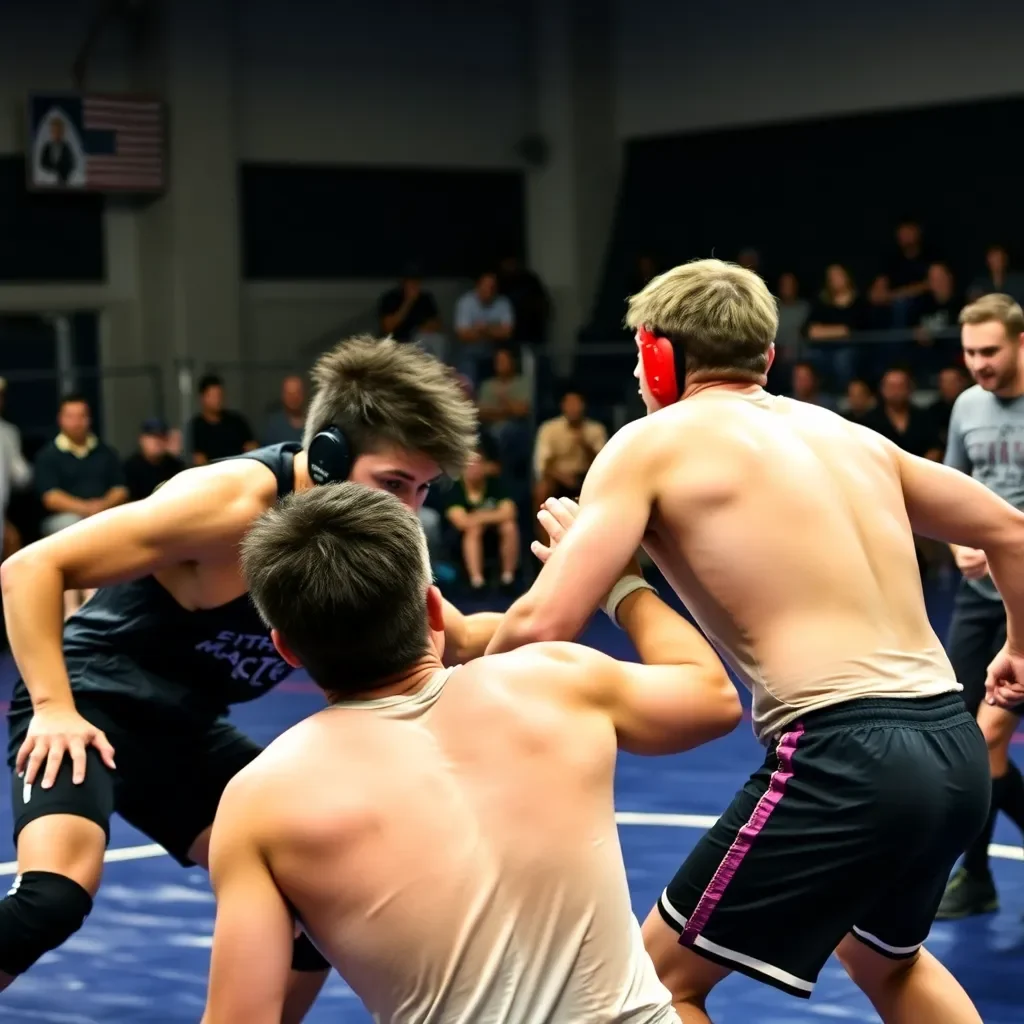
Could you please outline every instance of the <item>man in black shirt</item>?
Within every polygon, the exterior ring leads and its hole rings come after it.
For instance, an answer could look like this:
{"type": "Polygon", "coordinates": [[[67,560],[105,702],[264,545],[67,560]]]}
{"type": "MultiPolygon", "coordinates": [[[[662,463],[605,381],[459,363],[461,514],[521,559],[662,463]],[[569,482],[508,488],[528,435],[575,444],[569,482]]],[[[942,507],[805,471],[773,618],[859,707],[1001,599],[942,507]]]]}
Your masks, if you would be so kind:
{"type": "Polygon", "coordinates": [[[884,374],[879,388],[880,404],[862,423],[884,436],[908,453],[936,461],[942,461],[942,449],[935,426],[934,418],[925,410],[915,407],[911,401],[913,390],[913,379],[905,368],[893,367],[884,374]]]}
{"type": "Polygon", "coordinates": [[[202,377],[199,385],[200,411],[191,421],[189,439],[195,465],[203,465],[221,458],[239,455],[257,448],[258,444],[247,420],[241,414],[224,408],[224,382],[214,374],[202,377]]]}
{"type": "Polygon", "coordinates": [[[379,300],[378,307],[380,330],[383,335],[390,335],[400,342],[413,341],[418,333],[432,334],[441,331],[441,319],[434,295],[422,289],[422,281],[417,268],[410,268],[399,285],[383,294],[379,300]]]}
{"type": "Polygon", "coordinates": [[[168,451],[168,427],[161,419],[149,419],[142,424],[137,451],[124,462],[124,472],[129,493],[129,500],[136,501],[149,497],[158,486],[185,468],[184,463],[168,451]]]}

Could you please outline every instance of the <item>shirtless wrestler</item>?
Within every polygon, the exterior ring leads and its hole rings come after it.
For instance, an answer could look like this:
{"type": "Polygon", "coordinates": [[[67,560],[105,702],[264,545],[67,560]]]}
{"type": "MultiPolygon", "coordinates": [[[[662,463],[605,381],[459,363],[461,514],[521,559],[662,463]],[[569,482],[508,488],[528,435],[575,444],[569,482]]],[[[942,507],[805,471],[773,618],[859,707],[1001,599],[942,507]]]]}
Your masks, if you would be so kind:
{"type": "Polygon", "coordinates": [[[640,389],[650,415],[621,430],[596,459],[583,488],[579,514],[527,593],[505,616],[488,653],[577,635],[640,542],[753,696],[753,723],[768,756],[669,884],[644,926],[647,946],[684,1022],[706,1022],[705,996],[733,969],[805,998],[833,949],[886,1022],[978,1023],[980,1018],[956,980],[923,948],[951,866],[985,823],[990,788],[985,745],[927,616],[912,533],[982,549],[1007,605],[1010,637],[1006,664],[1021,670],[1024,638],[1024,515],[975,481],[940,464],[908,456],[880,436],[818,407],[774,396],[763,390],[777,327],[776,302],[756,274],[709,259],[680,266],[655,279],[630,300],[627,322],[636,332],[640,389]]]}

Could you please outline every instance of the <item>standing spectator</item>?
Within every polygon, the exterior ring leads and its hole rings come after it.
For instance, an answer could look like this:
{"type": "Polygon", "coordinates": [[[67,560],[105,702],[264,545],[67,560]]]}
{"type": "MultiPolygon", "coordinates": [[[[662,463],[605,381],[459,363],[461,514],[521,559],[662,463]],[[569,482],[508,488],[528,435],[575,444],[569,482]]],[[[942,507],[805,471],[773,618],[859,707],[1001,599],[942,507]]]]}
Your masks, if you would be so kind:
{"type": "Polygon", "coordinates": [[[791,272],[786,272],[780,275],[778,283],[778,304],[779,324],[776,340],[776,361],[791,367],[800,359],[804,330],[810,311],[810,303],[799,296],[799,283],[796,275],[791,272]]]}
{"type": "Polygon", "coordinates": [[[855,347],[847,343],[851,335],[861,329],[864,317],[863,307],[849,271],[841,264],[832,264],[827,268],[824,285],[818,301],[813,305],[808,318],[808,338],[820,344],[815,347],[815,360],[827,366],[837,387],[843,390],[856,373],[857,355],[855,347]]]}
{"type": "Polygon", "coordinates": [[[149,497],[158,486],[186,468],[184,463],[169,451],[170,430],[161,419],[153,418],[145,421],[141,426],[137,450],[124,461],[124,474],[128,490],[129,500],[136,501],[149,497]]]}
{"type": "Polygon", "coordinates": [[[925,249],[921,225],[912,219],[901,221],[896,230],[896,252],[890,262],[886,274],[889,286],[891,299],[895,305],[905,300],[914,299],[924,294],[928,286],[928,268],[935,258],[925,249]]]}
{"type": "Polygon", "coordinates": [[[1024,302],[1024,274],[1011,270],[1008,252],[1003,245],[991,245],[986,252],[986,260],[987,272],[974,280],[969,289],[969,298],[972,302],[987,294],[999,293],[1008,295],[1019,304],[1024,302]]]}
{"type": "Polygon", "coordinates": [[[271,445],[286,442],[302,442],[306,413],[305,406],[306,400],[305,385],[301,376],[291,375],[284,378],[281,388],[281,408],[269,416],[264,426],[262,440],[262,445],[271,445]]]}
{"type": "Polygon", "coordinates": [[[479,379],[482,364],[490,362],[496,344],[511,340],[515,325],[514,309],[508,298],[499,294],[497,275],[492,271],[487,271],[479,275],[475,287],[460,297],[455,306],[455,331],[463,350],[457,361],[459,368],[475,382],[479,379]]]}
{"type": "MultiPolygon", "coordinates": [[[[41,534],[46,537],[75,524],[88,517],[123,503],[129,499],[122,467],[116,451],[91,433],[91,416],[87,401],[79,395],[67,395],[61,401],[58,413],[59,434],[39,451],[35,465],[35,484],[43,506],[47,513],[41,525],[41,534]]],[[[64,596],[65,614],[71,615],[92,594],[82,591],[66,591],[64,596]]]]}
{"type": "Polygon", "coordinates": [[[915,406],[912,402],[914,382],[908,370],[901,367],[892,367],[884,374],[880,386],[880,405],[865,421],[865,425],[886,437],[902,449],[913,455],[938,461],[942,461],[942,450],[934,419],[928,412],[915,406]]]}
{"type": "Polygon", "coordinates": [[[32,470],[23,453],[21,433],[17,426],[6,419],[3,414],[7,391],[7,380],[0,377],[0,464],[4,470],[5,493],[2,554],[0,558],[6,558],[22,547],[21,532],[11,520],[18,520],[17,509],[21,506],[32,481],[32,470]],[[7,519],[10,510],[11,519],[7,519]]]}
{"type": "Polygon", "coordinates": [[[596,456],[607,442],[607,433],[603,425],[586,417],[586,403],[578,390],[570,389],[564,395],[561,402],[561,415],[545,422],[539,427],[534,446],[535,504],[538,508],[548,497],[575,496],[579,494],[585,476],[596,456]]]}
{"type": "Polygon", "coordinates": [[[445,515],[449,523],[460,534],[463,559],[471,587],[477,591],[485,585],[485,550],[489,542],[495,544],[500,563],[501,585],[507,587],[513,584],[520,556],[520,541],[516,506],[502,486],[498,477],[488,474],[484,458],[478,453],[468,464],[462,477],[449,492],[445,515]]]}
{"type": "Polygon", "coordinates": [[[238,455],[259,447],[247,419],[239,413],[224,408],[224,383],[217,375],[207,375],[202,378],[199,384],[200,411],[192,420],[190,426],[190,442],[194,465],[204,465],[217,459],[238,455]]]}
{"type": "Polygon", "coordinates": [[[517,256],[505,256],[499,264],[498,284],[499,292],[508,298],[513,307],[514,325],[512,340],[519,343],[529,343],[544,344],[547,339],[547,329],[551,310],[549,297],[538,275],[524,266],[517,256]]]}
{"type": "Polygon", "coordinates": [[[389,335],[402,342],[413,342],[418,334],[436,334],[441,331],[442,325],[437,303],[432,293],[423,289],[422,277],[418,267],[410,266],[398,285],[383,294],[378,301],[378,312],[380,332],[384,337],[389,335]]]}

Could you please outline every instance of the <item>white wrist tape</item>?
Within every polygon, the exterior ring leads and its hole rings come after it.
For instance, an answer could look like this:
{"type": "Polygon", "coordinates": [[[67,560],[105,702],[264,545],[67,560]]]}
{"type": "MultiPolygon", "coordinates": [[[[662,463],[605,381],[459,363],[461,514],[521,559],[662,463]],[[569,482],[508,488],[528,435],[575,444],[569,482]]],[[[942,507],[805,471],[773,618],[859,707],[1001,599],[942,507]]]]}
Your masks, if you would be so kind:
{"type": "Polygon", "coordinates": [[[621,578],[611,590],[604,605],[604,610],[609,617],[616,625],[621,627],[617,619],[617,608],[625,598],[639,589],[646,589],[657,594],[656,589],[643,578],[635,575],[628,575],[621,578]]]}

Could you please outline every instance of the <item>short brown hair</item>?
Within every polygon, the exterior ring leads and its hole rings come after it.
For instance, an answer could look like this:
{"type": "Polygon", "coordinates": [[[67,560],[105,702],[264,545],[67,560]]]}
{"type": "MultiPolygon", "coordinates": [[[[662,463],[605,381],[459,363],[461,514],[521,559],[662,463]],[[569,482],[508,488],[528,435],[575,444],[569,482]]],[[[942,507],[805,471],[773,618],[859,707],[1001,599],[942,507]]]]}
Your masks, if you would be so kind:
{"type": "Polygon", "coordinates": [[[959,318],[960,325],[976,325],[992,322],[997,322],[1003,324],[1008,337],[1015,339],[1024,333],[1024,311],[1014,298],[1006,294],[994,293],[983,296],[962,309],[959,318]]]}
{"type": "Polygon", "coordinates": [[[357,455],[388,445],[426,455],[450,476],[459,476],[476,445],[478,424],[476,409],[449,368],[415,345],[361,335],[344,341],[320,357],[311,373],[315,390],[307,415],[303,443],[307,448],[315,435],[330,426],[337,426],[347,435],[357,455]]]}
{"type": "Polygon", "coordinates": [[[643,326],[680,346],[685,353],[686,370],[701,379],[761,380],[767,372],[769,351],[778,331],[777,303],[763,280],[756,274],[737,265],[713,259],[694,261],[674,268],[650,281],[642,291],[629,299],[626,324],[631,330],[643,326]]]}
{"type": "Polygon", "coordinates": [[[430,641],[425,597],[431,580],[426,540],[418,519],[390,493],[346,482],[319,486],[289,496],[258,518],[241,544],[241,566],[251,599],[267,625],[278,631],[318,685],[330,694],[349,694],[372,689],[376,683],[413,665],[425,652],[430,641]]]}

